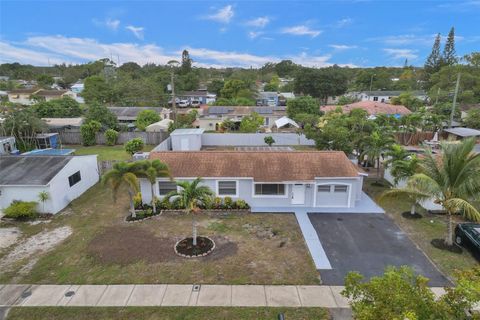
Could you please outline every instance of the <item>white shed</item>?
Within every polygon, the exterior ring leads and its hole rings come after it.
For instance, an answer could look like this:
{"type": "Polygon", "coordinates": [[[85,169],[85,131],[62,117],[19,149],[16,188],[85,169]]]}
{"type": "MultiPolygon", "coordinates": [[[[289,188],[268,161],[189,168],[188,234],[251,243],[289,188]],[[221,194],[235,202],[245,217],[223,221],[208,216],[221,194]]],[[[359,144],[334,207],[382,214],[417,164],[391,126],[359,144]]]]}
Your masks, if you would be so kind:
{"type": "Polygon", "coordinates": [[[99,181],[99,175],[96,155],[80,156],[0,156],[0,210],[8,207],[14,200],[39,202],[38,197],[40,192],[45,191],[49,193],[49,198],[45,203],[45,205],[39,204],[38,208],[39,212],[50,213],[56,214],[64,208],[73,200],[77,198],[99,181]]]}
{"type": "Polygon", "coordinates": [[[145,130],[147,132],[156,132],[167,131],[169,127],[170,123],[173,123],[173,120],[166,118],[162,120],[154,123],[147,126],[145,130]]]}
{"type": "Polygon", "coordinates": [[[173,131],[170,135],[172,143],[172,151],[197,151],[201,150],[202,144],[202,136],[204,129],[197,128],[197,129],[192,128],[190,129],[177,129],[173,131]]]}

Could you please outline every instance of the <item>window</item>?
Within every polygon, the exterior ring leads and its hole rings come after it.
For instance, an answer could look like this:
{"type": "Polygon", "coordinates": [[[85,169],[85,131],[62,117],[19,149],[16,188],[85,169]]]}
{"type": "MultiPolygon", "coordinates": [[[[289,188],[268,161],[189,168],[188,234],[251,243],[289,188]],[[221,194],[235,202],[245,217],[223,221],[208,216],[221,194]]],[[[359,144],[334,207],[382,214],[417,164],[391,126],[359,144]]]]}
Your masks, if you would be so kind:
{"type": "Polygon", "coordinates": [[[68,177],[70,187],[71,187],[76,184],[80,181],[81,181],[81,176],[80,171],[78,171],[72,175],[68,177]]]}
{"type": "Polygon", "coordinates": [[[255,184],[255,195],[285,195],[285,185],[283,184],[255,184]]]}
{"type": "Polygon", "coordinates": [[[236,196],[237,194],[237,182],[235,181],[218,181],[218,195],[221,196],[236,196]]]}
{"type": "Polygon", "coordinates": [[[319,185],[317,188],[318,192],[330,192],[331,186],[329,185],[319,185]]]}
{"type": "Polygon", "coordinates": [[[160,196],[164,196],[173,191],[177,191],[177,186],[175,182],[169,181],[160,181],[159,183],[158,181],[159,189],[159,194],[160,196]]]}
{"type": "Polygon", "coordinates": [[[373,97],[373,101],[378,101],[378,97],[373,97]]]}
{"type": "Polygon", "coordinates": [[[334,188],[334,192],[337,193],[346,193],[348,189],[349,188],[345,185],[335,185],[334,188]]]}

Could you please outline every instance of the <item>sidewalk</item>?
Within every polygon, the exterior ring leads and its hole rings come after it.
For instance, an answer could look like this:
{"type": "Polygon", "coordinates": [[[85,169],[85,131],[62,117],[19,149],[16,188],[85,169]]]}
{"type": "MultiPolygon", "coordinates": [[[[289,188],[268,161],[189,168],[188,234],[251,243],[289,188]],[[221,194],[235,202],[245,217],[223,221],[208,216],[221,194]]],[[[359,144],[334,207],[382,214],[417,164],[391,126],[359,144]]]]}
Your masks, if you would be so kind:
{"type": "MultiPolygon", "coordinates": [[[[157,285],[0,285],[0,306],[85,306],[92,307],[115,306],[119,307],[130,306],[214,306],[237,307],[313,307],[336,308],[349,308],[348,301],[340,293],[344,288],[340,286],[308,286],[280,285],[276,286],[268,285],[203,285],[199,286],[189,285],[157,285]]],[[[438,295],[444,293],[443,288],[432,288],[433,292],[438,295]]]]}

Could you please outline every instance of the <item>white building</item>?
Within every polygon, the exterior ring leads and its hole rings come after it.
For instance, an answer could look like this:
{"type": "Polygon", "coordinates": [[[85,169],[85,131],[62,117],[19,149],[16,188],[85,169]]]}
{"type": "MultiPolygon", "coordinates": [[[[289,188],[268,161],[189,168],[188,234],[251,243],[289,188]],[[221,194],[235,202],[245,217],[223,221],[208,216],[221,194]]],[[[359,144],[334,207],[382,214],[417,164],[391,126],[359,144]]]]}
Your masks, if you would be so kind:
{"type": "MultiPolygon", "coordinates": [[[[372,101],[385,103],[389,102],[392,97],[397,97],[401,94],[407,91],[363,91],[361,92],[351,93],[347,95],[361,101],[372,101]]],[[[428,98],[427,94],[423,91],[419,90],[421,91],[416,91],[410,92],[414,97],[419,99],[425,102],[428,98]]]]}
{"type": "Polygon", "coordinates": [[[56,214],[63,209],[73,200],[77,198],[99,181],[99,175],[96,155],[80,156],[4,156],[0,157],[0,209],[6,209],[14,200],[25,201],[33,201],[38,202],[39,193],[45,191],[49,193],[49,198],[44,205],[39,203],[38,208],[39,212],[56,214]]]}

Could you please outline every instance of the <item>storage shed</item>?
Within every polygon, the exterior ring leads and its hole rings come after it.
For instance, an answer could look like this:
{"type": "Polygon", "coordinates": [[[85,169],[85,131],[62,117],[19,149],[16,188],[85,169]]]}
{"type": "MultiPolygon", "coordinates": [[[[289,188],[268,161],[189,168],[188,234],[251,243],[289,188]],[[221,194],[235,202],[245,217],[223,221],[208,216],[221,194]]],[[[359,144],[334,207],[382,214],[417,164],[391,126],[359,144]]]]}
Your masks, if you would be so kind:
{"type": "Polygon", "coordinates": [[[205,130],[203,129],[195,129],[177,129],[173,131],[170,135],[172,143],[172,151],[197,151],[201,150],[202,144],[202,135],[205,130]]]}

